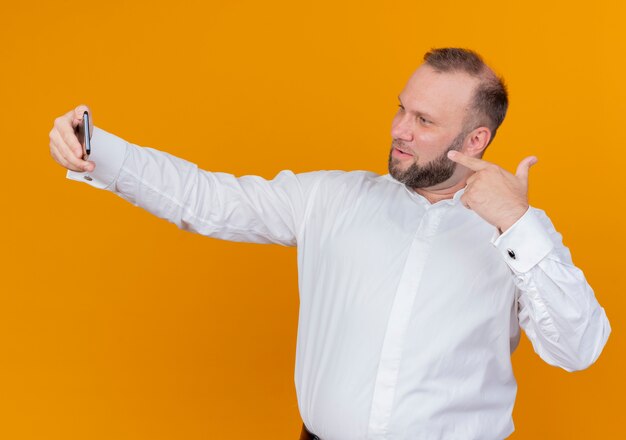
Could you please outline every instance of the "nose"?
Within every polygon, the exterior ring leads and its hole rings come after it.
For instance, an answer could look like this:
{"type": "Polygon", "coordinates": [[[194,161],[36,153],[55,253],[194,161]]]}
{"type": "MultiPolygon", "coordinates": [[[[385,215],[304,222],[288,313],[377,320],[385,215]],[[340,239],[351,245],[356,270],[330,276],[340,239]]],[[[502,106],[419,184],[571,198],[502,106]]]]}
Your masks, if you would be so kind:
{"type": "Polygon", "coordinates": [[[397,139],[409,142],[413,140],[413,129],[411,119],[409,114],[399,112],[394,118],[392,122],[391,134],[393,139],[397,139]]]}

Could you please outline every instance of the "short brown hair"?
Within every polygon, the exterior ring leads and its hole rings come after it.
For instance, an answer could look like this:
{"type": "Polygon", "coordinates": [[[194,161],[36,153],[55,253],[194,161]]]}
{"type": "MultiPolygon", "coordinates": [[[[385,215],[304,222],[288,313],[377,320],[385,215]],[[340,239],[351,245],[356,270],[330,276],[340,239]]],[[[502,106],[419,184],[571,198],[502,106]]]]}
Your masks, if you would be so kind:
{"type": "Polygon", "coordinates": [[[502,78],[497,76],[484,62],[481,56],[472,50],[460,48],[442,48],[431,50],[424,55],[425,64],[440,72],[464,72],[481,80],[475,91],[472,104],[473,115],[472,120],[467,122],[477,127],[483,125],[490,129],[491,133],[490,144],[495,136],[498,128],[504,120],[508,106],[508,96],[506,86],[502,78]]]}

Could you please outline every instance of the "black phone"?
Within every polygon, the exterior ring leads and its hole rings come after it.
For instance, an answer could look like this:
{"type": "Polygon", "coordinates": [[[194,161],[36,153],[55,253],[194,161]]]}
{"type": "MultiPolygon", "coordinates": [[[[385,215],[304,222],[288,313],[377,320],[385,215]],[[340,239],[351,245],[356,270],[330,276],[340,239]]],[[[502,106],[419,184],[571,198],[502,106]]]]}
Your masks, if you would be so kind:
{"type": "Polygon", "coordinates": [[[84,160],[87,160],[91,152],[90,136],[91,138],[90,132],[89,115],[86,110],[83,115],[84,144],[85,148],[84,155],[84,160]]]}
{"type": "Polygon", "coordinates": [[[90,141],[91,133],[90,135],[89,115],[86,110],[83,114],[83,118],[82,123],[79,123],[75,130],[77,135],[78,140],[83,146],[83,160],[87,160],[91,152],[91,146],[90,141]]]}

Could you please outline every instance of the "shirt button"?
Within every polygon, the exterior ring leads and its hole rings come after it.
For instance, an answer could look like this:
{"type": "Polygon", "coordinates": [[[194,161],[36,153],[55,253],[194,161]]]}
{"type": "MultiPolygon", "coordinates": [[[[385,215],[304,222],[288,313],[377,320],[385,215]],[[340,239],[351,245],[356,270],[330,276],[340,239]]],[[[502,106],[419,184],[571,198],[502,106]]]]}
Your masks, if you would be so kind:
{"type": "Polygon", "coordinates": [[[516,259],[516,255],[514,251],[511,249],[507,249],[508,254],[510,258],[515,259],[516,259]]]}

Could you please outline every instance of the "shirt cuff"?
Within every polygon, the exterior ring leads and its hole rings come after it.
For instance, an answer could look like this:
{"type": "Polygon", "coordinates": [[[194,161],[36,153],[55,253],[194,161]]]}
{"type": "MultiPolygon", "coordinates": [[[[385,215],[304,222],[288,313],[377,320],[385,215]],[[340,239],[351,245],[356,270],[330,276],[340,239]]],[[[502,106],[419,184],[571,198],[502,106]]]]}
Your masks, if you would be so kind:
{"type": "Polygon", "coordinates": [[[515,223],[501,235],[492,239],[492,243],[499,251],[510,268],[517,273],[523,273],[527,272],[544,258],[553,249],[554,245],[547,230],[532,207],[529,207],[526,213],[515,223]]]}
{"type": "Polygon", "coordinates": [[[127,144],[124,140],[95,126],[93,132],[91,139],[91,153],[88,160],[95,162],[96,166],[92,172],[77,172],[68,170],[66,177],[71,180],[80,181],[99,189],[110,189],[117,178],[122,167],[126,154],[127,144]]]}

